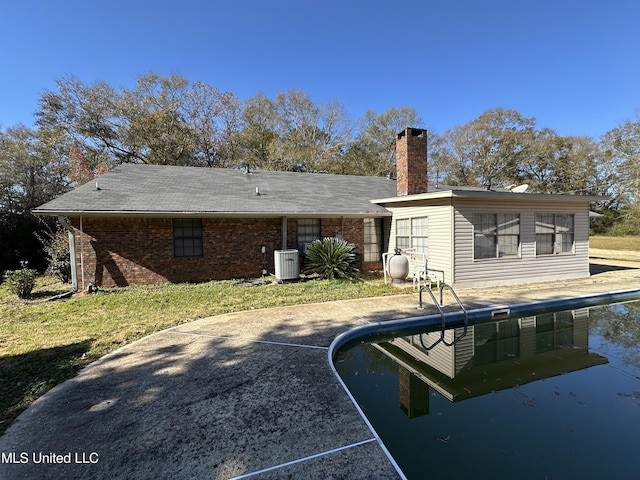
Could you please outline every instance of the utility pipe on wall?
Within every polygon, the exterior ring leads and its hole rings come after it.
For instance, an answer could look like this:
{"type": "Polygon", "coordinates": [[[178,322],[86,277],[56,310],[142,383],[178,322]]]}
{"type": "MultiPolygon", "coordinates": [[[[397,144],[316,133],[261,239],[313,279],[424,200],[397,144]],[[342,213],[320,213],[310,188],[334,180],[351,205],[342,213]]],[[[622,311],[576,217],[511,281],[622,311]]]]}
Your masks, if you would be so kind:
{"type": "Polygon", "coordinates": [[[281,234],[282,240],[281,249],[283,250],[287,250],[287,242],[288,244],[287,237],[287,217],[282,217],[281,228],[281,234]]]}

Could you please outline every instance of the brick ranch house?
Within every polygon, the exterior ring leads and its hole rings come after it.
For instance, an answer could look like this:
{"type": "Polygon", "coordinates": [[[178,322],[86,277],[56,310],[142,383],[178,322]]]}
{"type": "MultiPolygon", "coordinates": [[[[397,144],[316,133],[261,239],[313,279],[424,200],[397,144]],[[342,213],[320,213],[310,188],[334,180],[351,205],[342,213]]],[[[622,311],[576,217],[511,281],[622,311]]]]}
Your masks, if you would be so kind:
{"type": "Polygon", "coordinates": [[[408,256],[428,259],[429,268],[436,269],[448,283],[463,287],[501,285],[588,276],[589,202],[605,200],[601,197],[520,193],[507,189],[489,189],[430,185],[427,178],[427,131],[408,128],[396,136],[397,180],[375,177],[286,172],[246,171],[229,169],[123,164],[102,176],[35,209],[33,214],[56,216],[69,230],[76,285],[84,289],[89,283],[103,287],[255,277],[275,271],[274,251],[295,249],[302,252],[311,241],[325,237],[339,237],[355,244],[364,270],[382,269],[382,254],[400,247],[408,256]]]}

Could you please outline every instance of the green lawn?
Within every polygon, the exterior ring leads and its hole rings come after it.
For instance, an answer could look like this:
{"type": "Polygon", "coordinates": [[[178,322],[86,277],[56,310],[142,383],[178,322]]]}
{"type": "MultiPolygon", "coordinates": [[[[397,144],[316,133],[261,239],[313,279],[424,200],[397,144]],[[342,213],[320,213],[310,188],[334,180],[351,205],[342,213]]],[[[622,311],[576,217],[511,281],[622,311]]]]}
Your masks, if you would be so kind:
{"type": "MultiPolygon", "coordinates": [[[[89,295],[76,295],[69,300],[41,303],[25,302],[10,294],[4,285],[0,286],[0,434],[4,431],[18,414],[53,386],[75,375],[83,366],[124,345],[157,331],[198,318],[244,310],[355,298],[396,294],[403,291],[384,283],[380,278],[370,278],[362,282],[316,280],[298,283],[245,286],[233,281],[136,287],[100,291],[89,295]]],[[[42,298],[70,289],[68,285],[55,284],[49,279],[40,279],[33,296],[42,298]]]]}

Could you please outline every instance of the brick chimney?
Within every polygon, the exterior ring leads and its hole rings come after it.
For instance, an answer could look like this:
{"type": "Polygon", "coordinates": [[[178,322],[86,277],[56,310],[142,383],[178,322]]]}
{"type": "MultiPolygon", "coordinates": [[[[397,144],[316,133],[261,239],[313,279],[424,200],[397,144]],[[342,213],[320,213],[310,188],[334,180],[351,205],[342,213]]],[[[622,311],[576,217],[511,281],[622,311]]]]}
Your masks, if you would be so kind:
{"type": "Polygon", "coordinates": [[[428,184],[427,171],[427,131],[423,129],[413,128],[406,128],[405,130],[397,134],[396,143],[396,165],[397,187],[397,195],[401,196],[422,193],[426,193],[428,184]]]}

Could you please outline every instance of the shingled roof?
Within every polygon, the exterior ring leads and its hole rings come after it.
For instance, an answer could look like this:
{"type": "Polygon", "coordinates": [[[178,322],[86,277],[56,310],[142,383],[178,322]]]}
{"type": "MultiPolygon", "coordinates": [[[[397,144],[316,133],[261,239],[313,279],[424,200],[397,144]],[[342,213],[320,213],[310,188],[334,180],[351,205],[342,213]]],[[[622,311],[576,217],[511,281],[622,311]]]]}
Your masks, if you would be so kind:
{"type": "Polygon", "coordinates": [[[187,215],[236,217],[241,216],[257,217],[274,216],[325,216],[370,217],[391,215],[387,209],[368,200],[374,197],[390,197],[396,195],[396,181],[381,177],[336,175],[290,172],[257,171],[249,173],[235,169],[123,164],[93,181],[63,195],[33,210],[35,214],[43,215],[82,216],[174,216],[187,215]]]}

